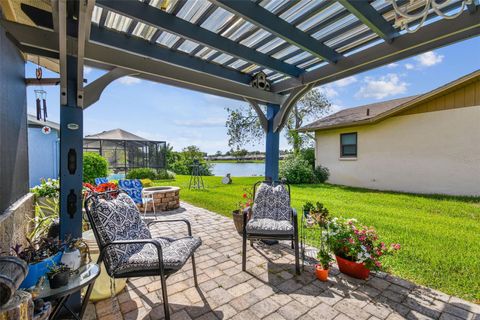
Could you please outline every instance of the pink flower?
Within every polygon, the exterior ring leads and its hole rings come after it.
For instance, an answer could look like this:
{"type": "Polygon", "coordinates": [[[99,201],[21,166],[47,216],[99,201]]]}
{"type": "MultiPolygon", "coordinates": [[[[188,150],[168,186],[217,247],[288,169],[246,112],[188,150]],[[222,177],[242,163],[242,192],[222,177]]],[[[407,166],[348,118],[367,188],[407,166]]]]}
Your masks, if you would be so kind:
{"type": "Polygon", "coordinates": [[[375,265],[379,268],[383,267],[382,266],[380,262],[379,261],[375,261],[375,265]]]}
{"type": "Polygon", "coordinates": [[[393,244],[391,245],[394,250],[400,250],[401,246],[401,245],[397,243],[398,244],[393,244]]]}
{"type": "Polygon", "coordinates": [[[357,239],[359,239],[359,241],[363,242],[364,240],[365,242],[366,238],[365,236],[361,236],[357,239]]]}
{"type": "Polygon", "coordinates": [[[349,238],[348,241],[349,243],[354,244],[354,239],[353,238],[349,238]]]}

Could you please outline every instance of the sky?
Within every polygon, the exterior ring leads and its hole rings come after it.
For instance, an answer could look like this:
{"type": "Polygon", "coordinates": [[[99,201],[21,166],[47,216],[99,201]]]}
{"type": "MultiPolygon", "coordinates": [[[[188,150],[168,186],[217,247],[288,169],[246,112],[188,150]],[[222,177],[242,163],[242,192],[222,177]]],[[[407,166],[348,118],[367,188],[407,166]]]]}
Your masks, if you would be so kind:
{"type": "MultiPolygon", "coordinates": [[[[229,150],[226,123],[227,116],[226,107],[250,108],[246,103],[130,77],[124,77],[113,82],[104,91],[99,101],[84,111],[84,134],[87,135],[113,129],[120,128],[151,140],[168,141],[176,151],[190,145],[198,145],[201,150],[210,154],[220,151],[224,152],[229,150]]],[[[480,69],[480,36],[365,72],[319,87],[332,104],[332,113],[343,109],[427,92],[467,74],[480,69]]],[[[59,86],[28,86],[27,91],[28,113],[35,114],[35,90],[43,89],[47,92],[48,120],[58,122],[60,113],[59,86]]],[[[86,67],[85,78],[91,82],[106,72],[86,67]]],[[[35,64],[28,62],[26,66],[26,77],[35,77],[35,64]]],[[[246,146],[248,150],[264,150],[264,142],[260,140],[258,144],[246,146]]],[[[282,134],[280,145],[281,150],[290,148],[282,134]]],[[[44,77],[58,77],[54,73],[44,70],[44,77]]]]}

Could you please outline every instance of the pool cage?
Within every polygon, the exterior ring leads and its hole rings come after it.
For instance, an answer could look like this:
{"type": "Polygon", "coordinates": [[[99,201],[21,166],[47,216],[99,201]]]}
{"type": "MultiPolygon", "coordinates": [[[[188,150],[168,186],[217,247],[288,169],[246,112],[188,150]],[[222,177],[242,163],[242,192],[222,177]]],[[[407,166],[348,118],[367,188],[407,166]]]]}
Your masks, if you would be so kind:
{"type": "Polygon", "coordinates": [[[156,170],[166,168],[166,141],[151,141],[131,134],[122,130],[121,134],[115,134],[115,132],[105,132],[96,135],[86,136],[83,142],[83,148],[84,152],[95,152],[106,158],[109,163],[109,167],[115,174],[122,173],[126,173],[130,170],[136,168],[150,168],[156,170]]]}

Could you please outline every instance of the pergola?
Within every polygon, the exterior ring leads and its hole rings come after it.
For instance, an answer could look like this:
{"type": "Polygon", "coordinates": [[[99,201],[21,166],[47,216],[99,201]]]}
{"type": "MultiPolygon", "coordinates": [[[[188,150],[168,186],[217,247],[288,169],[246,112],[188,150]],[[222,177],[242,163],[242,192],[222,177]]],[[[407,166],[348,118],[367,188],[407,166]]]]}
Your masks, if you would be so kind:
{"type": "MultiPolygon", "coordinates": [[[[345,0],[332,1],[310,0],[141,0],[108,1],[104,0],[55,0],[49,1],[9,0],[3,9],[5,18],[1,23],[22,52],[59,63],[61,102],[61,151],[60,155],[61,199],[61,235],[81,236],[83,111],[99,99],[104,88],[115,79],[127,75],[234,99],[247,101],[257,112],[266,135],[266,153],[265,176],[274,179],[278,178],[279,135],[293,105],[311,88],[480,34],[480,13],[478,0],[469,1],[467,6],[456,0],[447,3],[444,11],[464,10],[456,19],[440,19],[432,9],[427,15],[425,25],[413,34],[397,28],[391,1],[345,0]],[[85,86],[83,75],[84,65],[105,69],[109,72],[85,86]],[[253,86],[251,82],[261,70],[265,73],[270,84],[270,92],[253,86]],[[18,15],[26,15],[31,21],[19,23],[18,15]],[[266,114],[262,112],[261,104],[266,104],[266,114]]],[[[425,0],[395,0],[399,5],[408,6],[409,12],[419,12],[425,4],[425,0]]]]}

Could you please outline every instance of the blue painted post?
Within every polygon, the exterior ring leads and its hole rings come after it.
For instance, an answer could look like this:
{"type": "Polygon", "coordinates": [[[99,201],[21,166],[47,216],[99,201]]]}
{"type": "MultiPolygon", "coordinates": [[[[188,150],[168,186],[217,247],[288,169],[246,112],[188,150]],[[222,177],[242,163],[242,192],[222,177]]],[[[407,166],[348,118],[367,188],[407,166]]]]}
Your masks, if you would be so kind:
{"type": "Polygon", "coordinates": [[[82,227],[82,201],[83,147],[83,112],[82,108],[77,107],[76,97],[77,93],[77,58],[68,55],[67,60],[67,105],[61,105],[60,110],[60,238],[64,239],[69,236],[75,237],[81,237],[82,227]]]}
{"type": "Polygon", "coordinates": [[[280,132],[273,132],[273,121],[275,116],[278,112],[280,110],[280,106],[275,104],[267,104],[267,112],[266,116],[268,121],[268,131],[266,137],[266,144],[265,167],[265,179],[278,180],[279,170],[279,142],[280,132]]]}

